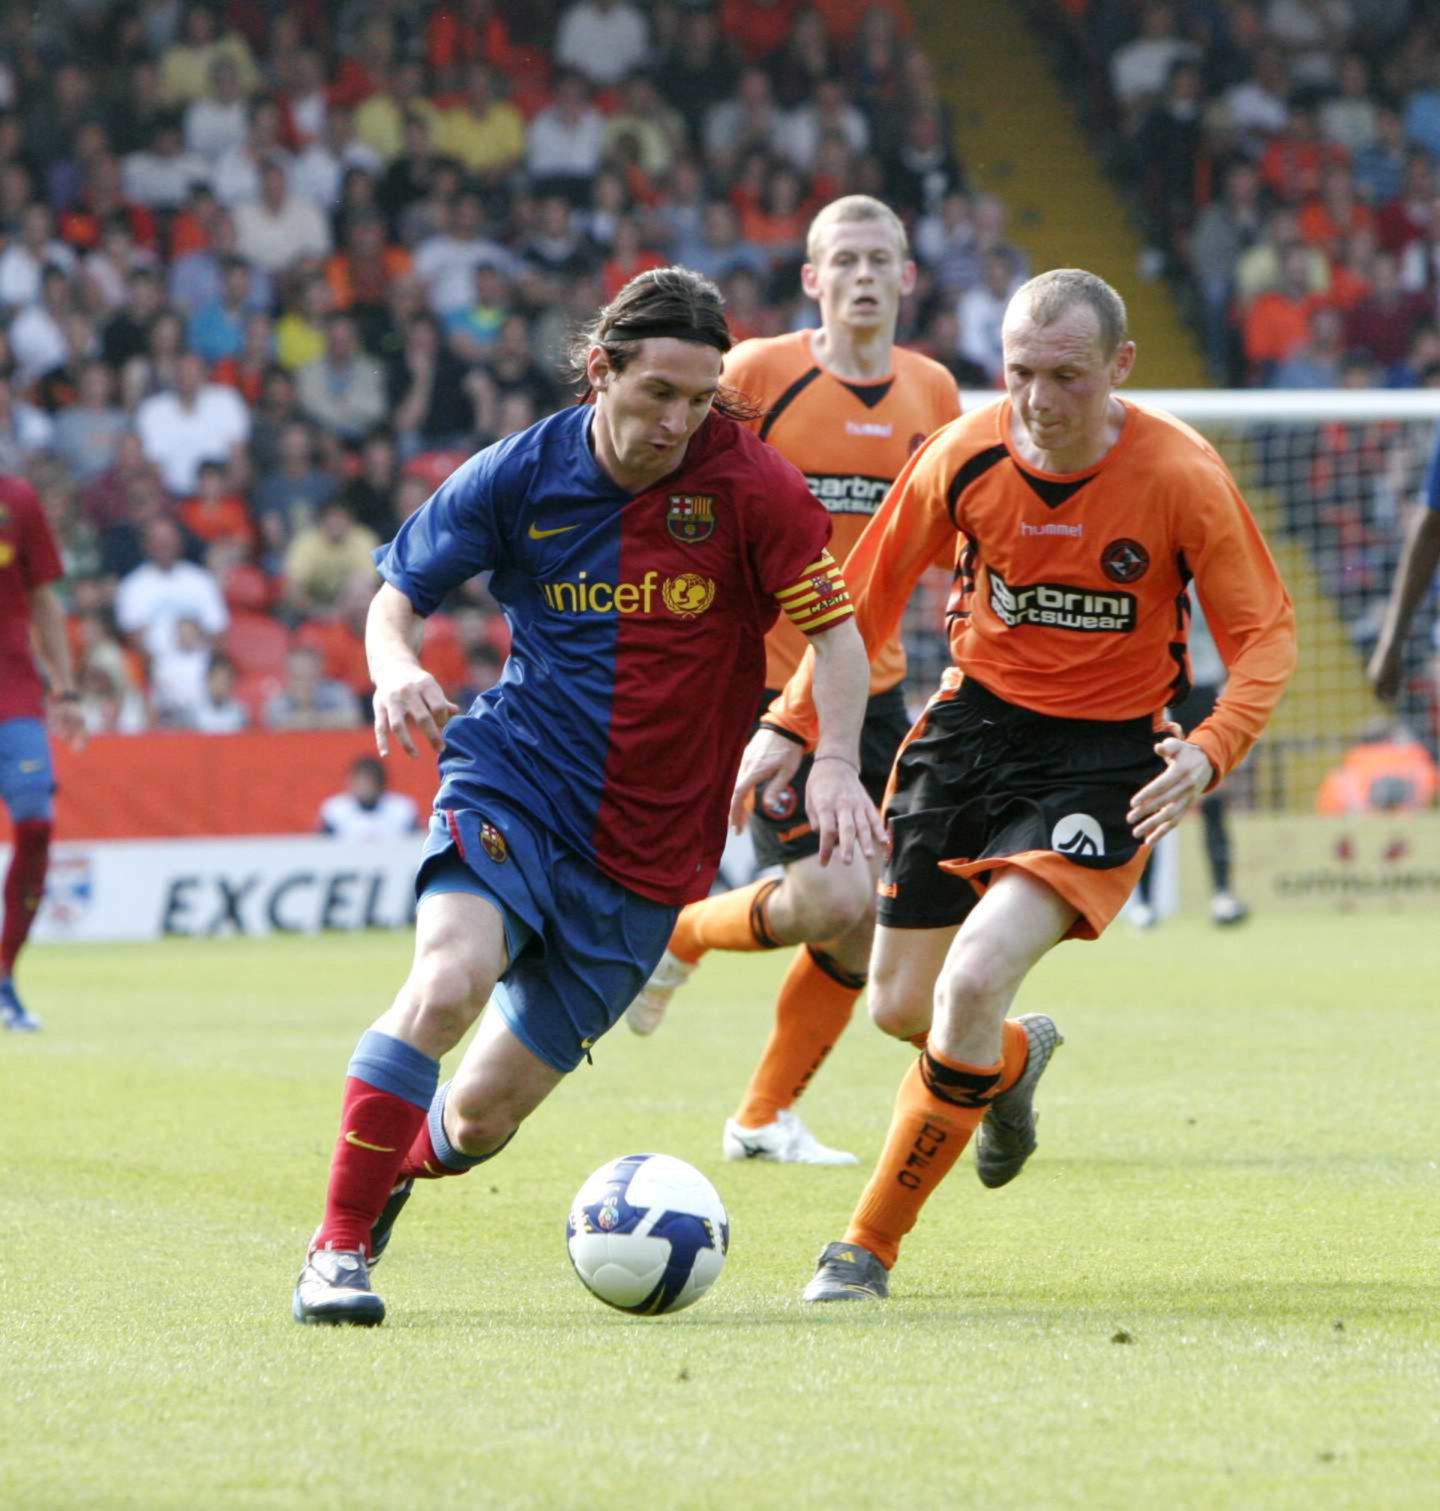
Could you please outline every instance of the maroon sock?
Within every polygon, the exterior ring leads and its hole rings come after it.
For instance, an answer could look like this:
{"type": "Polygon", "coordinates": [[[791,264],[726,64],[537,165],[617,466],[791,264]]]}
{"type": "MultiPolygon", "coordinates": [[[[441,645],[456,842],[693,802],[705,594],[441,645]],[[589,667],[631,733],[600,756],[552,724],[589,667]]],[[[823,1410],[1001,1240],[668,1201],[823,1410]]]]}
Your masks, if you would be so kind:
{"type": "Polygon", "coordinates": [[[445,1164],[440,1159],[432,1141],[427,1118],[417,1133],[397,1176],[397,1180],[416,1179],[433,1179],[466,1174],[469,1167],[456,1168],[445,1164]]]}
{"type": "Polygon", "coordinates": [[[13,972],[16,959],[29,933],[43,898],[49,848],[53,827],[49,820],[30,819],[17,822],[14,826],[13,854],[4,885],[4,921],[0,936],[0,977],[9,977],[13,972]]]}
{"type": "Polygon", "coordinates": [[[438,1062],[406,1042],[372,1029],[363,1036],[350,1062],[344,1093],[340,1130],[333,1155],[324,1218],[311,1246],[369,1253],[371,1229],[397,1181],[398,1173],[416,1136],[423,1126],[438,1078],[438,1062]]]}
{"type": "Polygon", "coordinates": [[[398,1180],[417,1179],[435,1179],[461,1175],[499,1155],[514,1136],[513,1132],[500,1146],[486,1154],[476,1156],[468,1155],[451,1144],[444,1130],[445,1107],[450,1085],[448,1081],[436,1091],[424,1125],[417,1132],[398,1175],[398,1180]]]}

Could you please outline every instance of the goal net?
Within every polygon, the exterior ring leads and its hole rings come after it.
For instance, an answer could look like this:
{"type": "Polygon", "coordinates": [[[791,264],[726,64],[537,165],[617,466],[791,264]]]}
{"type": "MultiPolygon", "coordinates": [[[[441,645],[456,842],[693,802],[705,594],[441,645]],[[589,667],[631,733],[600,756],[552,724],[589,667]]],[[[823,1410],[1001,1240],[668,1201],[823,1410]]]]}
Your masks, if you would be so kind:
{"type": "MultiPolygon", "coordinates": [[[[1433,591],[1413,621],[1406,647],[1403,691],[1393,708],[1380,704],[1367,687],[1365,665],[1374,647],[1399,554],[1406,516],[1418,498],[1440,420],[1440,391],[1126,391],[1127,396],[1175,415],[1201,431],[1222,454],[1262,528],[1295,602],[1301,650],[1297,672],[1263,739],[1226,787],[1233,807],[1271,813],[1314,813],[1323,781],[1358,741],[1397,720],[1434,755],[1440,728],[1433,591]]],[[[917,704],[932,692],[949,657],[942,626],[944,574],[922,583],[906,619],[906,639],[911,661],[909,691],[917,704]]],[[[965,394],[966,411],[994,401],[993,392],[965,394]]]]}

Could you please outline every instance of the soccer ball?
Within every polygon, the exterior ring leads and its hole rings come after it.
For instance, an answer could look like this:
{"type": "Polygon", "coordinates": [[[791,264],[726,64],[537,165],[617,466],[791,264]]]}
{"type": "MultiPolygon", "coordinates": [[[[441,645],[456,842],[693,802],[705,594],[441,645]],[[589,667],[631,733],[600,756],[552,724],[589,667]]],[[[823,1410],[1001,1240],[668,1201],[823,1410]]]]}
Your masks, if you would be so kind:
{"type": "Polygon", "coordinates": [[[728,1250],[729,1222],[723,1203],[711,1182],[691,1165],[665,1154],[627,1154],[600,1167],[582,1186],[571,1205],[566,1227],[569,1256],[582,1282],[601,1301],[620,1310],[646,1316],[678,1311],[696,1302],[718,1278],[728,1250]]]}

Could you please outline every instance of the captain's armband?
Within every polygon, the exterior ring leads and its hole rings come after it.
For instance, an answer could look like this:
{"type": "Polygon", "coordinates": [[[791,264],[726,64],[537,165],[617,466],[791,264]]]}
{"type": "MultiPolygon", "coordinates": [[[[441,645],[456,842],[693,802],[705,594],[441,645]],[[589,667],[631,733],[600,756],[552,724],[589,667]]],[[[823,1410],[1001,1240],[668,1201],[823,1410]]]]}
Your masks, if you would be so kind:
{"type": "Polygon", "coordinates": [[[848,588],[830,552],[827,548],[818,559],[806,568],[801,579],[776,593],[776,599],[794,625],[806,635],[813,635],[854,615],[854,609],[848,588]]]}

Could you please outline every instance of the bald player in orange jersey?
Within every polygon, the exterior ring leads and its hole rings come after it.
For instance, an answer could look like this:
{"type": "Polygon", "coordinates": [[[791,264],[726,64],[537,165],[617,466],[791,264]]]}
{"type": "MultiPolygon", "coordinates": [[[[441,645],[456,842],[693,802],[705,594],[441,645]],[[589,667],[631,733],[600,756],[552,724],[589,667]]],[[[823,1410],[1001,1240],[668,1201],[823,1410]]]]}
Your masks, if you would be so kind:
{"type": "MultiPolygon", "coordinates": [[[[1061,939],[1096,939],[1122,906],[1147,860],[1147,849],[1244,758],[1281,697],[1295,662],[1294,610],[1268,550],[1223,461],[1203,438],[1171,416],[1123,401],[1114,393],[1135,363],[1120,296],[1095,275],[1069,268],[1041,275],[1015,293],[1002,325],[1007,398],[946,426],[913,459],[845,564],[866,646],[882,645],[897,623],[914,582],[947,543],[954,554],[956,585],[950,608],[954,666],[905,743],[892,778],[887,810],[893,846],[883,876],[870,984],[870,1014],[884,1031],[922,1047],[900,1090],[887,1143],[842,1241],[826,1246],[806,1300],[884,1298],[902,1239],[978,1127],[977,1174],[988,1188],[1013,1180],[1035,1148],[1034,1090],[1060,1038],[1048,1016],[1006,1017],[1027,972],[1061,939]],[[1192,579],[1230,678],[1212,713],[1184,739],[1162,716],[1188,689],[1188,585],[1192,579]]],[[[815,737],[808,660],[769,710],[749,757],[772,760],[778,782],[795,762],[786,739],[815,737]]]]}
{"type": "MultiPolygon", "coordinates": [[[[727,356],[723,376],[761,409],[753,428],[801,470],[832,518],[831,553],[842,563],[907,461],[929,435],[961,412],[955,380],[939,363],[893,344],[900,301],[915,285],[904,226],[891,209],[870,196],[852,195],[833,202],[818,213],[809,229],[802,287],[820,305],[821,329],[743,343],[727,356]]],[[[822,866],[804,804],[809,757],[788,782],[770,787],[749,820],[758,862],[764,867],[784,866],[783,878],[766,879],[684,908],[662,962],[626,1017],[631,1029],[646,1034],[657,1028],[671,995],[710,949],[753,951],[800,944],[780,990],[773,1031],[722,1142],[726,1157],[820,1164],[855,1163],[854,1155],[822,1145],[791,1109],[847,1025],[866,979],[873,928],[877,868],[822,866]]],[[[879,803],[897,750],[910,725],[902,690],[906,664],[898,627],[871,650],[870,698],[862,740],[861,780],[879,803]]],[[[767,636],[766,704],[797,670],[806,642],[786,621],[767,636]]]]}

